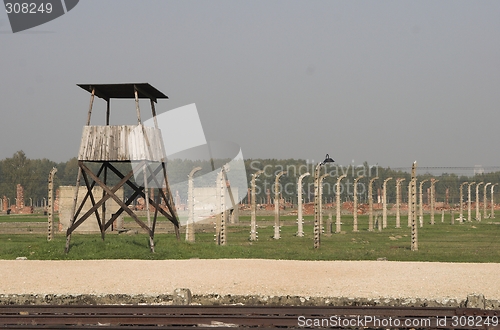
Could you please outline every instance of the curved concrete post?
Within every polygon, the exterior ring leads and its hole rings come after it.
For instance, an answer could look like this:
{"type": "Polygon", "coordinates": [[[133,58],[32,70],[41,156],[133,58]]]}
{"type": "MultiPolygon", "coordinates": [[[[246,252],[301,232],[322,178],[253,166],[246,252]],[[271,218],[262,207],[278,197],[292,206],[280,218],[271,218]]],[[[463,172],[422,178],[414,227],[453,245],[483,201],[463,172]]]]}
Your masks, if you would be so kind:
{"type": "Polygon", "coordinates": [[[401,228],[400,221],[400,208],[401,190],[401,182],[405,181],[405,178],[397,178],[396,181],[396,228],[401,228]]]}
{"type": "Polygon", "coordinates": [[[368,187],[368,192],[369,212],[369,231],[373,231],[374,230],[373,227],[373,182],[379,178],[377,177],[373,177],[375,178],[370,179],[368,187]]]}
{"type": "Polygon", "coordinates": [[[411,202],[410,210],[411,210],[410,214],[412,215],[411,230],[411,251],[418,251],[418,227],[416,223],[416,180],[417,182],[416,174],[416,170],[417,164],[415,160],[412,167],[412,173],[410,183],[410,189],[411,195],[410,193],[409,199],[411,202]]]}
{"type": "Polygon", "coordinates": [[[48,216],[48,233],[47,240],[50,241],[53,239],[54,225],[53,221],[54,205],[54,198],[53,183],[56,172],[57,172],[57,168],[53,167],[49,174],[48,183],[48,201],[49,203],[47,212],[48,216]]]}
{"type": "Polygon", "coordinates": [[[218,192],[217,194],[218,196],[219,211],[217,216],[216,229],[216,233],[215,238],[217,245],[226,245],[226,217],[225,202],[225,198],[226,182],[224,173],[224,167],[218,174],[216,188],[218,192]]]}
{"type": "Polygon", "coordinates": [[[411,179],[410,182],[408,184],[408,227],[411,227],[412,218],[411,207],[411,193],[412,195],[411,186],[411,179]]]}
{"type": "Polygon", "coordinates": [[[196,172],[201,170],[201,167],[194,167],[188,175],[188,220],[186,224],[185,240],[189,242],[195,242],[195,238],[194,223],[195,222],[194,215],[194,188],[193,177],[196,172]]]}
{"type": "Polygon", "coordinates": [[[355,179],[354,178],[353,189],[353,232],[358,232],[358,223],[357,218],[358,214],[357,195],[357,185],[359,180],[363,178],[364,178],[364,176],[360,176],[355,179]]]}
{"type": "Polygon", "coordinates": [[[476,186],[476,219],[477,221],[481,221],[480,209],[479,204],[479,187],[485,182],[478,182],[476,186]]]}
{"type": "Polygon", "coordinates": [[[323,174],[325,175],[320,176],[319,181],[319,223],[320,229],[322,233],[324,232],[323,223],[323,198],[322,200],[323,192],[323,187],[322,183],[323,179],[330,175],[327,173],[323,174]]]}
{"type": "Polygon", "coordinates": [[[460,219],[460,223],[463,223],[463,186],[469,183],[467,182],[463,182],[460,186],[460,219]]]}
{"type": "Polygon", "coordinates": [[[431,225],[434,225],[435,223],[435,183],[439,181],[433,178],[430,179],[431,183],[431,187],[430,191],[431,195],[431,202],[430,200],[431,206],[431,225]]]}
{"type": "Polygon", "coordinates": [[[472,221],[471,210],[471,186],[475,184],[475,182],[472,182],[468,184],[468,219],[466,219],[470,222],[472,221]]]}
{"type": "Polygon", "coordinates": [[[383,182],[383,196],[382,200],[383,206],[383,212],[382,227],[385,228],[387,227],[387,182],[390,180],[392,180],[392,177],[388,177],[390,178],[386,178],[383,182]]]}
{"type": "Polygon", "coordinates": [[[484,185],[483,196],[483,218],[487,218],[487,187],[493,183],[489,182],[484,185]]]}
{"type": "Polygon", "coordinates": [[[344,174],[337,178],[336,189],[336,233],[340,233],[341,231],[341,211],[340,188],[340,184],[341,180],[347,176],[347,174],[344,174]]]}
{"type": "Polygon", "coordinates": [[[320,191],[319,186],[320,188],[319,180],[320,182],[320,176],[319,174],[321,169],[322,163],[320,163],[315,167],[314,180],[314,223],[313,236],[314,248],[320,248],[320,238],[321,234],[320,223],[320,212],[319,207],[320,209],[319,197],[320,191]]]}
{"type": "Polygon", "coordinates": [[[310,175],[309,171],[299,176],[297,185],[298,205],[298,211],[297,209],[298,216],[298,220],[297,218],[298,224],[298,228],[297,235],[298,237],[302,237],[304,236],[303,225],[303,214],[302,193],[302,182],[303,178],[310,175]]]}
{"type": "Polygon", "coordinates": [[[257,228],[256,221],[256,178],[265,171],[261,170],[260,170],[253,174],[252,173],[251,186],[251,224],[250,241],[254,241],[257,240],[257,233],[258,235],[256,228],[257,228]]]}
{"type": "Polygon", "coordinates": [[[281,176],[287,173],[286,171],[281,171],[276,175],[275,182],[275,198],[274,202],[275,206],[275,217],[274,234],[273,238],[276,239],[280,239],[280,202],[279,193],[280,195],[279,186],[279,180],[281,176]]]}
{"type": "Polygon", "coordinates": [[[420,227],[423,227],[423,184],[428,181],[430,180],[426,179],[424,180],[422,180],[419,185],[419,198],[420,202],[419,209],[419,219],[420,227]]]}
{"type": "Polygon", "coordinates": [[[494,187],[498,185],[498,183],[496,183],[491,186],[491,211],[490,218],[495,218],[494,207],[494,187]]]}

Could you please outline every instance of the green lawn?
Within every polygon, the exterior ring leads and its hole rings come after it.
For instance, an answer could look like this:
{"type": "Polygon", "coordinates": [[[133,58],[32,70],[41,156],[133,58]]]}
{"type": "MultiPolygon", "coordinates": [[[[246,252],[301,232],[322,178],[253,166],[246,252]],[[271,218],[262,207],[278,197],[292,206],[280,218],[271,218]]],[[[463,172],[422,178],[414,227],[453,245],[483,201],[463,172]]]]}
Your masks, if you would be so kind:
{"type": "MultiPolygon", "coordinates": [[[[46,235],[32,234],[10,235],[0,234],[0,259],[14,259],[22,256],[31,259],[176,259],[203,258],[251,258],[313,260],[373,260],[384,257],[389,260],[406,261],[477,262],[500,262],[500,219],[486,219],[481,222],[472,222],[450,225],[450,214],[446,215],[445,222],[441,224],[441,217],[439,213],[433,226],[429,224],[429,215],[425,217],[424,228],[418,228],[419,251],[410,251],[410,229],[406,226],[407,222],[406,216],[401,218],[402,228],[395,228],[395,218],[391,215],[388,220],[388,227],[381,232],[367,232],[367,216],[359,216],[359,232],[352,232],[352,216],[342,216],[342,233],[322,236],[320,249],[313,249],[313,243],[311,217],[306,217],[305,237],[295,237],[297,226],[290,221],[282,228],[280,240],[273,240],[273,225],[258,227],[259,239],[253,243],[249,241],[249,226],[230,226],[227,231],[227,246],[216,246],[213,232],[197,233],[195,243],[185,242],[183,233],[179,242],[173,234],[157,234],[155,238],[156,253],[149,252],[147,235],[141,232],[135,235],[121,234],[107,235],[103,242],[98,234],[73,234],[69,254],[64,254],[65,236],[59,233],[52,242],[46,242],[46,235]]],[[[258,220],[273,221],[273,216],[257,216],[258,220]]],[[[291,215],[288,220],[295,220],[291,215]]],[[[243,223],[250,224],[243,219],[243,223]]]]}
{"type": "MultiPolygon", "coordinates": [[[[36,213],[32,214],[21,214],[1,215],[0,218],[0,223],[7,222],[47,222],[47,215],[44,215],[40,213],[36,213]]],[[[54,216],[54,219],[57,220],[57,216],[54,216]]]]}

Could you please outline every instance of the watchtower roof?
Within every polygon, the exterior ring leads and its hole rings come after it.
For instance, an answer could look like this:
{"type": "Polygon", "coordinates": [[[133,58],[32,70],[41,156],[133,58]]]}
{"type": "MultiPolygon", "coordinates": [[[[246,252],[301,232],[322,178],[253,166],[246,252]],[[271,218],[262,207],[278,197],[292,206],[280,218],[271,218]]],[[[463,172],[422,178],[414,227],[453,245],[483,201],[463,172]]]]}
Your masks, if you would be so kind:
{"type": "Polygon", "coordinates": [[[137,90],[138,94],[138,98],[144,98],[151,99],[156,102],[156,100],[161,98],[168,99],[166,95],[148,83],[123,83],[119,84],[77,84],[78,86],[91,93],[92,93],[92,89],[95,89],[95,95],[101,98],[109,101],[110,98],[127,99],[135,99],[134,91],[137,90]]]}

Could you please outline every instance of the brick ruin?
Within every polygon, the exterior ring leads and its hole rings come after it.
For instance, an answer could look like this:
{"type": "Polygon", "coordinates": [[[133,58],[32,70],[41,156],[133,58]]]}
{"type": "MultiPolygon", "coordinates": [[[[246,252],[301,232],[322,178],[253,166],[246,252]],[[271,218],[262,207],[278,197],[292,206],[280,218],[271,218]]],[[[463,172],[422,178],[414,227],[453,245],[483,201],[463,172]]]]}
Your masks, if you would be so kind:
{"type": "MultiPolygon", "coordinates": [[[[17,184],[16,189],[16,201],[15,205],[11,205],[10,208],[10,213],[13,214],[32,214],[33,212],[33,206],[25,206],[24,199],[24,189],[21,184],[17,184]]],[[[4,195],[3,202],[3,206],[4,210],[8,212],[8,207],[6,210],[5,208],[7,199],[4,195]]]]}
{"type": "Polygon", "coordinates": [[[8,200],[6,196],[3,196],[2,201],[2,210],[3,212],[7,212],[8,208],[8,200]]]}

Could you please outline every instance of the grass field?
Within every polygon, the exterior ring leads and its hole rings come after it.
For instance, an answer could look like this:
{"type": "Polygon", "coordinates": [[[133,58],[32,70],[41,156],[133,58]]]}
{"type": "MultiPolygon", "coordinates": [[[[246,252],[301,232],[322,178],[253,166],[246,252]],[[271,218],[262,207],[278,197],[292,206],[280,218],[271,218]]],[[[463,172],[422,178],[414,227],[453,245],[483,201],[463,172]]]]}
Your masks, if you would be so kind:
{"type": "Polygon", "coordinates": [[[47,220],[47,216],[39,213],[34,213],[36,214],[18,214],[4,215],[0,216],[0,223],[9,222],[46,222],[47,220]]]}
{"type": "Polygon", "coordinates": [[[261,225],[258,229],[259,240],[253,242],[249,242],[249,217],[242,216],[240,226],[229,226],[227,232],[227,246],[216,246],[213,232],[197,233],[195,243],[185,242],[183,233],[179,242],[173,234],[159,234],[155,236],[156,253],[149,252],[147,235],[141,232],[135,235],[121,234],[109,234],[103,242],[98,234],[73,234],[69,254],[64,254],[65,234],[57,234],[52,242],[47,242],[45,234],[0,234],[0,259],[14,259],[19,256],[31,259],[171,259],[208,258],[253,258],[303,260],[374,260],[381,258],[396,261],[482,262],[500,262],[500,219],[486,219],[481,222],[471,222],[450,224],[450,217],[448,213],[443,224],[439,213],[435,225],[429,225],[429,216],[425,215],[424,228],[418,228],[419,251],[410,251],[410,229],[406,226],[407,222],[406,216],[401,219],[402,228],[395,228],[395,216],[388,217],[388,227],[381,232],[367,232],[368,216],[359,216],[359,232],[352,232],[352,216],[342,216],[342,233],[321,236],[321,248],[313,249],[312,225],[311,217],[306,217],[305,237],[294,236],[297,229],[294,216],[283,217],[286,225],[282,227],[280,240],[273,240],[273,226],[268,224],[273,220],[272,216],[257,216],[261,225]]]}

